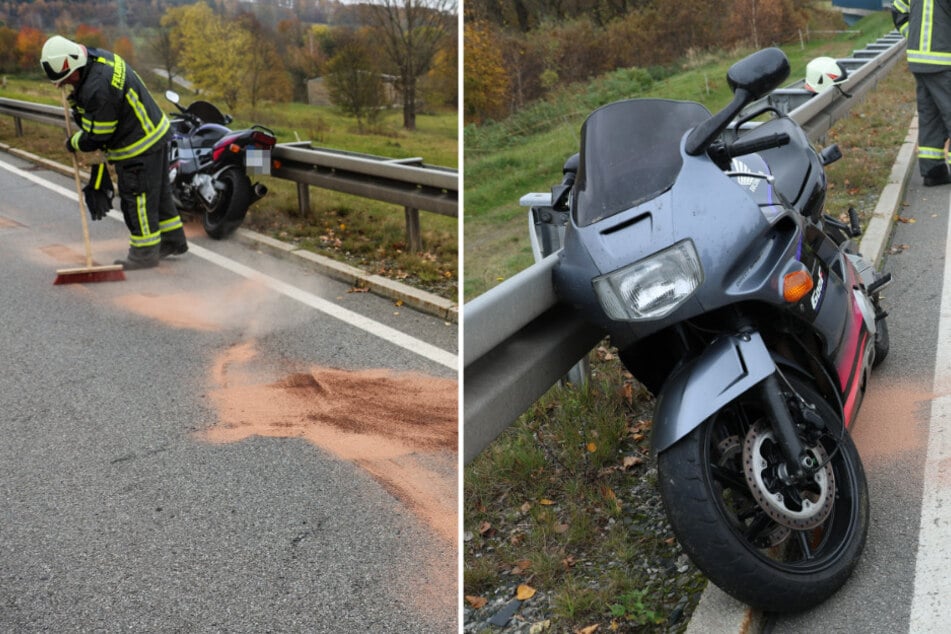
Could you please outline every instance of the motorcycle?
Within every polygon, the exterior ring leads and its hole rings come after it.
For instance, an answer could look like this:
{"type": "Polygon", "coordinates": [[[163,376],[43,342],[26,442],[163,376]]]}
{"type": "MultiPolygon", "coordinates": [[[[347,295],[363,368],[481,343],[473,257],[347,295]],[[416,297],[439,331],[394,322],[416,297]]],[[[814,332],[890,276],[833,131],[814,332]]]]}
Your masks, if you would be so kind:
{"type": "Polygon", "coordinates": [[[754,105],[789,76],[789,62],[780,49],[763,49],[734,64],[727,73],[733,101],[714,115],[698,103],[657,99],[631,99],[608,104],[591,113],[582,127],[580,151],[565,162],[563,182],[552,189],[551,207],[567,217],[563,246],[552,276],[558,296],[607,333],[628,370],[656,396],[651,444],[657,456],[658,484],[671,526],[685,552],[708,578],[733,597],[764,611],[801,611],[824,601],[846,582],[864,549],[869,523],[868,491],[862,462],[848,430],[857,416],[871,368],[885,360],[889,337],[879,294],[890,280],[859,255],[852,240],[860,234],[857,214],[850,209],[847,223],[823,213],[827,181],[823,167],[842,156],[836,145],[816,152],[797,123],[774,108],[754,105]]]}
{"type": "Polygon", "coordinates": [[[168,146],[169,173],[174,203],[180,213],[201,215],[205,232],[213,239],[224,239],[233,233],[242,223],[251,204],[262,198],[268,192],[266,186],[257,182],[252,184],[247,174],[270,174],[270,152],[276,142],[275,134],[265,126],[254,125],[250,128],[234,131],[227,127],[232,118],[207,101],[196,101],[183,109],[178,94],[171,90],[166,92],[166,98],[177,107],[178,112],[170,116],[172,133],[168,146]]]}

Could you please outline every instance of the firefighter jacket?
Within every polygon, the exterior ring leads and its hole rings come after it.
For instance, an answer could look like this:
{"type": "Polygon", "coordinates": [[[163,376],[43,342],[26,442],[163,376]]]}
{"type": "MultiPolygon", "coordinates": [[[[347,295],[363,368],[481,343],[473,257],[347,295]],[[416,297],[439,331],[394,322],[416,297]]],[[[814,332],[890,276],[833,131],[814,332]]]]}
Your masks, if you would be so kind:
{"type": "Polygon", "coordinates": [[[907,40],[907,58],[910,71],[914,73],[936,72],[951,69],[951,0],[893,0],[891,9],[894,25],[907,40]]]}
{"type": "Polygon", "coordinates": [[[69,140],[73,148],[84,152],[104,149],[109,162],[123,161],[143,154],[164,140],[170,128],[168,119],[158,106],[135,71],[119,56],[104,50],[88,48],[88,63],[81,69],[80,81],[70,99],[80,130],[69,140]]]}

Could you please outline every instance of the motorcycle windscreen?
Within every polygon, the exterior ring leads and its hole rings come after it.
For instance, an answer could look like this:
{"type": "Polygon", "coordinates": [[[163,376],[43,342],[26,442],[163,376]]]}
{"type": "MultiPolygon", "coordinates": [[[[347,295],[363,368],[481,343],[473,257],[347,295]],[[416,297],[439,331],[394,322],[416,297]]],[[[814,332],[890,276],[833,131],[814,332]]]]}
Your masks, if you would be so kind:
{"type": "Polygon", "coordinates": [[[699,103],[659,99],[634,99],[611,103],[592,112],[583,125],[581,134],[580,165],[575,185],[575,221],[580,226],[586,226],[630,208],[663,193],[673,184],[682,166],[680,144],[683,134],[711,116],[709,111],[699,103]]]}

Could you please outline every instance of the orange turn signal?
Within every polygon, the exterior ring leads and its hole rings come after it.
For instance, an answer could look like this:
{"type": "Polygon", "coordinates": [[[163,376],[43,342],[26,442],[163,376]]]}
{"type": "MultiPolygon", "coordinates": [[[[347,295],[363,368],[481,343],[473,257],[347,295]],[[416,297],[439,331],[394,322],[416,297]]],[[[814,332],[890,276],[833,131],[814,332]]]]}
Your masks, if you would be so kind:
{"type": "Polygon", "coordinates": [[[813,289],[814,284],[811,276],[807,271],[800,270],[785,275],[783,279],[783,297],[786,302],[793,303],[797,302],[813,289]]]}

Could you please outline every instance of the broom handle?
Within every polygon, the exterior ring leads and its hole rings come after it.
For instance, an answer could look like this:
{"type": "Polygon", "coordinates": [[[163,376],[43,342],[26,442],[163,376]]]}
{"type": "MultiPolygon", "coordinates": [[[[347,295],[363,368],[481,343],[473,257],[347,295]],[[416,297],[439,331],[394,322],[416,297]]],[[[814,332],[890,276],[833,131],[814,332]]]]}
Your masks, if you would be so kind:
{"type": "MultiPolygon", "coordinates": [[[[78,161],[75,152],[70,152],[72,160],[75,184],[78,199],[82,225],[86,264],[87,269],[92,267],[92,260],[91,245],[88,224],[82,192],[78,161]]],[[[67,135],[69,139],[72,135],[70,117],[70,111],[66,97],[66,89],[61,87],[61,100],[64,112],[67,135]]]]}

